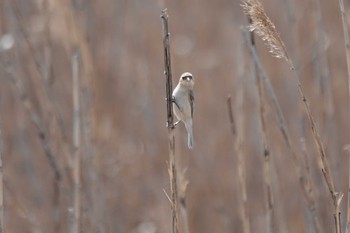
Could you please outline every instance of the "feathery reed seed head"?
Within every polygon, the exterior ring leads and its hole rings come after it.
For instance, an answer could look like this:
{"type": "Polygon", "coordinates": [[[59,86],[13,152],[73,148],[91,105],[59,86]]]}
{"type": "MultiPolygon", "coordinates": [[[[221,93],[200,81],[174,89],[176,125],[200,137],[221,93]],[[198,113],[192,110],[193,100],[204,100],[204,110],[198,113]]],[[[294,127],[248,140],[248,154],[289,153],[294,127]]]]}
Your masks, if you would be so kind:
{"type": "Polygon", "coordinates": [[[289,59],[285,46],[276,29],[274,24],[269,18],[265,12],[261,3],[257,0],[243,0],[241,5],[245,14],[251,19],[251,23],[248,27],[250,31],[253,31],[266,42],[266,44],[269,48],[269,52],[274,56],[278,58],[284,58],[287,62],[289,59]]]}

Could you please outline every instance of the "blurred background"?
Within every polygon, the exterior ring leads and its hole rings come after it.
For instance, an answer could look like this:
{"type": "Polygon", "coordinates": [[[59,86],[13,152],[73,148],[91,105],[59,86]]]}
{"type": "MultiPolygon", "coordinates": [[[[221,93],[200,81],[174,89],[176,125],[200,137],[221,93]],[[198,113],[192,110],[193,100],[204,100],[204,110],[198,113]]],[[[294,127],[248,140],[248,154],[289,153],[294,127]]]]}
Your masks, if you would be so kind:
{"type": "MultiPolygon", "coordinates": [[[[164,192],[170,194],[166,118],[165,86],[162,35],[161,10],[168,8],[174,87],[183,71],[191,72],[195,79],[194,150],[187,149],[187,134],[181,123],[176,129],[176,156],[179,173],[189,182],[186,193],[188,220],[190,232],[242,232],[241,211],[241,190],[238,179],[237,152],[234,146],[235,136],[231,134],[226,101],[228,95],[232,96],[234,115],[241,118],[239,125],[245,164],[249,221],[251,232],[267,232],[265,193],[263,181],[263,149],[259,119],[259,99],[253,73],[251,56],[243,39],[241,27],[248,24],[238,0],[194,1],[135,0],[0,0],[0,46],[1,68],[0,103],[1,142],[3,155],[4,203],[4,232],[70,232],[74,224],[75,202],[80,202],[80,220],[81,232],[121,232],[142,233],[171,232],[170,203],[164,192]],[[80,173],[80,184],[74,183],[74,172],[80,173]],[[78,121],[74,121],[74,110],[80,109],[78,121]],[[73,103],[74,92],[78,98],[79,106],[73,103]],[[73,82],[74,75],[79,78],[79,84],[73,82]],[[77,155],[80,159],[80,169],[76,162],[77,155]],[[74,142],[73,131],[79,140],[74,142]]],[[[344,149],[349,141],[349,105],[346,61],[342,26],[338,1],[315,0],[305,1],[281,0],[261,0],[267,13],[275,24],[299,73],[327,154],[336,189],[345,193],[341,208],[342,227],[345,227],[348,180],[348,154],[344,149]]],[[[317,152],[297,90],[295,77],[287,63],[271,56],[261,40],[257,38],[257,49],[281,105],[297,156],[303,161],[306,153],[315,197],[316,215],[320,220],[321,232],[335,231],[331,198],[317,163],[317,152]],[[306,150],[302,149],[301,138],[305,138],[306,150]]],[[[268,142],[271,148],[272,178],[276,232],[314,232],[311,214],[308,210],[295,170],[294,162],[279,130],[279,124],[267,93],[265,93],[265,109],[268,142]]],[[[180,232],[184,232],[183,219],[179,218],[180,232]]],[[[299,165],[305,170],[305,162],[299,165]]]]}

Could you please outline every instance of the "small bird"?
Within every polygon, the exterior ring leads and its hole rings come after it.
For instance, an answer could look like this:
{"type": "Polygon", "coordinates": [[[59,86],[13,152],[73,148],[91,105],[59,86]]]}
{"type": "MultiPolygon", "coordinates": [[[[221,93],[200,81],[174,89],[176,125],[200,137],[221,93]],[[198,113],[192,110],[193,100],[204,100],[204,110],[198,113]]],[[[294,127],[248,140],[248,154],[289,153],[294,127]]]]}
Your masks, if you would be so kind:
{"type": "Polygon", "coordinates": [[[173,97],[173,104],[174,113],[178,120],[174,125],[175,127],[179,122],[183,122],[188,133],[188,146],[191,150],[193,147],[193,129],[192,125],[194,110],[194,90],[193,92],[194,84],[194,80],[192,74],[188,72],[184,72],[181,76],[178,84],[172,93],[173,97]]]}

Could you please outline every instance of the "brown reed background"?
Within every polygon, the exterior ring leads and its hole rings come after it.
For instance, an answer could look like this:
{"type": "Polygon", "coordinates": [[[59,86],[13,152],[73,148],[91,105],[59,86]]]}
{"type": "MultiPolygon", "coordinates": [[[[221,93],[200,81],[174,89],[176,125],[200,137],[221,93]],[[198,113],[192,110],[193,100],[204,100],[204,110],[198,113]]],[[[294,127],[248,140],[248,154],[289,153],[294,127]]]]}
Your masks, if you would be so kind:
{"type": "MultiPolygon", "coordinates": [[[[196,82],[195,91],[196,105],[194,121],[195,149],[187,150],[185,128],[181,125],[176,129],[177,159],[180,170],[187,168],[185,176],[189,182],[186,194],[189,228],[190,232],[242,232],[240,194],[237,167],[237,158],[227,110],[226,98],[231,94],[236,117],[243,117],[243,150],[246,168],[247,193],[251,232],[266,232],[266,215],[263,170],[262,142],[259,123],[258,95],[252,71],[252,61],[243,39],[240,27],[247,24],[239,1],[192,1],[50,0],[0,0],[1,36],[12,35],[15,41],[11,50],[1,50],[0,119],[2,133],[4,186],[4,232],[69,232],[74,218],[74,186],[74,156],[79,153],[81,160],[80,224],[82,232],[127,232],[138,233],[169,232],[171,228],[170,203],[163,191],[170,192],[167,164],[168,158],[166,119],[165,84],[163,72],[162,28],[160,14],[162,9],[169,8],[173,79],[174,85],[183,71],[193,72],[196,82]],[[72,60],[77,52],[80,81],[80,146],[73,145],[73,91],[72,60]],[[239,110],[238,95],[243,90],[243,108],[239,110]]],[[[344,150],[350,139],[348,86],[343,33],[338,1],[313,0],[309,1],[265,0],[261,2],[277,28],[298,71],[328,155],[329,164],[337,190],[345,193],[341,206],[342,226],[345,230],[348,181],[348,153],[344,150]]],[[[301,139],[304,135],[318,215],[321,220],[321,232],[334,232],[334,220],[330,195],[317,164],[317,153],[306,116],[303,111],[293,74],[285,62],[270,56],[262,41],[256,37],[258,52],[269,75],[282,108],[297,156],[304,161],[301,139]]],[[[276,232],[312,232],[312,217],[308,211],[293,166],[293,160],[283,140],[270,98],[265,94],[267,139],[271,149],[272,171],[276,232]]],[[[180,220],[180,233],[184,229],[180,220]]],[[[345,2],[348,13],[349,4],[345,2]]],[[[301,167],[306,170],[304,162],[301,167]]]]}

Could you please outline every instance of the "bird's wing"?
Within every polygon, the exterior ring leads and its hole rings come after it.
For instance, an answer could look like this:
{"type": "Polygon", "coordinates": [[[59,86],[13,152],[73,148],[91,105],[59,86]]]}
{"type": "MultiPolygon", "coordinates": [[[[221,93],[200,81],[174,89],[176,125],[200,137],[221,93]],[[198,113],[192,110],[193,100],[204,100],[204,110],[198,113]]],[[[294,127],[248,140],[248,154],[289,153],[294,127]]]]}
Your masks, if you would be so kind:
{"type": "Polygon", "coordinates": [[[191,118],[193,118],[194,112],[194,94],[193,90],[190,90],[189,95],[189,99],[191,110],[191,118]]]}
{"type": "Polygon", "coordinates": [[[176,100],[176,98],[173,94],[172,99],[173,97],[172,101],[178,109],[182,112],[182,110],[178,104],[176,100]]]}

